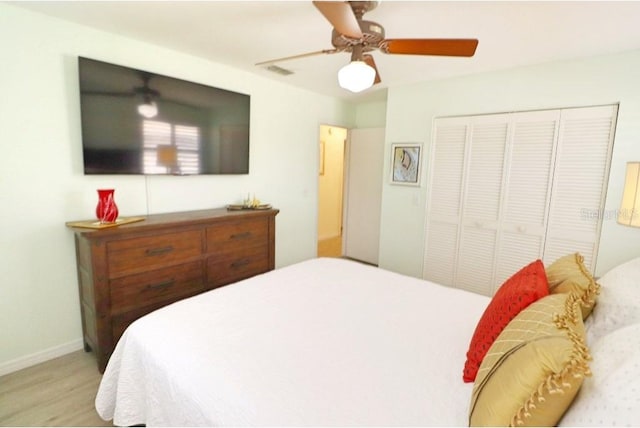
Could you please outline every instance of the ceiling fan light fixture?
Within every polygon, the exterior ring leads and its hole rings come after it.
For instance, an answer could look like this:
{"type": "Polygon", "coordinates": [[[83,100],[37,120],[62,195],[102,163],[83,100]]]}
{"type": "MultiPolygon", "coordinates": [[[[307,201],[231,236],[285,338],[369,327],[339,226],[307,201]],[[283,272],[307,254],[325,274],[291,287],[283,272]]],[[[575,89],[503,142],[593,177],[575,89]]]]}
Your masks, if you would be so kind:
{"type": "Polygon", "coordinates": [[[143,103],[139,105],[137,109],[139,114],[144,117],[148,119],[150,119],[158,115],[158,110],[157,105],[154,101],[150,101],[148,100],[143,103]]]}
{"type": "Polygon", "coordinates": [[[371,87],[373,84],[375,79],[376,73],[375,69],[370,66],[363,61],[358,60],[354,60],[347,65],[341,68],[338,73],[338,82],[341,87],[355,93],[360,92],[371,87]]]}

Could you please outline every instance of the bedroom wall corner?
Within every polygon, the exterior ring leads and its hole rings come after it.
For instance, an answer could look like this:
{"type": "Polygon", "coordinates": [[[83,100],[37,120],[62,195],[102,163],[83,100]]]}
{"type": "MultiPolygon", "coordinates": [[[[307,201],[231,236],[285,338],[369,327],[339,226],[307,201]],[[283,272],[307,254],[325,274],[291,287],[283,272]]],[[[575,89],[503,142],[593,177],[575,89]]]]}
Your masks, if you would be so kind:
{"type": "Polygon", "coordinates": [[[384,100],[366,101],[355,104],[355,128],[378,128],[385,127],[386,123],[387,106],[386,95],[384,100]]]}

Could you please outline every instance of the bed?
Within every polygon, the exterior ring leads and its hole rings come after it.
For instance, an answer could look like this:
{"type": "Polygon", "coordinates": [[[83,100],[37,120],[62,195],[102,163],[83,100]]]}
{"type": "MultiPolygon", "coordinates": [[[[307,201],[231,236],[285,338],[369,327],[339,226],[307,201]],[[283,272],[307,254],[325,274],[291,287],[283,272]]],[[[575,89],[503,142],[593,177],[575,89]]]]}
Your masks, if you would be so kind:
{"type": "MultiPolygon", "coordinates": [[[[462,381],[462,370],[479,321],[494,299],[342,259],[318,258],[295,264],[196,296],[160,309],[131,324],[118,343],[107,366],[95,401],[98,414],[116,425],[189,426],[468,426],[470,405],[477,397],[477,384],[462,381]]],[[[613,339],[609,336],[631,326],[631,337],[637,337],[632,351],[625,351],[632,360],[640,354],[640,304],[626,310],[624,319],[610,319],[597,309],[620,304],[612,295],[610,303],[595,306],[585,329],[597,346],[590,351],[595,356],[625,342],[625,334],[613,339]]],[[[574,425],[605,425],[612,420],[585,420],[586,410],[570,412],[583,404],[592,413],[611,414],[583,398],[584,392],[612,400],[596,375],[586,380],[562,422],[574,425]]],[[[629,362],[623,379],[640,374],[637,363],[629,362]]],[[[629,304],[633,286],[626,285],[624,306],[629,304]]],[[[630,420],[640,423],[638,410],[628,410],[630,420]]],[[[633,266],[640,272],[640,261],[633,266]]]]}

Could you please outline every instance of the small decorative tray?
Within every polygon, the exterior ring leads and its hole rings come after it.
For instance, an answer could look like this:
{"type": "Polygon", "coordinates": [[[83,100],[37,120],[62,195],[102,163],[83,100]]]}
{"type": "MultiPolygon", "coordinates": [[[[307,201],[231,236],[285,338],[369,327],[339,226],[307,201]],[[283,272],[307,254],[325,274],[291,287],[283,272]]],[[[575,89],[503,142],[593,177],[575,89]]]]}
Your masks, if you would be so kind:
{"type": "Polygon", "coordinates": [[[254,206],[251,206],[239,204],[229,204],[231,205],[227,205],[227,210],[231,211],[246,210],[267,210],[272,208],[273,207],[269,204],[262,204],[254,206]]]}
{"type": "Polygon", "coordinates": [[[118,218],[115,222],[111,223],[102,223],[95,220],[66,222],[65,225],[68,227],[75,227],[96,229],[100,229],[118,226],[120,225],[143,221],[146,217],[125,217],[121,218],[118,218]]]}

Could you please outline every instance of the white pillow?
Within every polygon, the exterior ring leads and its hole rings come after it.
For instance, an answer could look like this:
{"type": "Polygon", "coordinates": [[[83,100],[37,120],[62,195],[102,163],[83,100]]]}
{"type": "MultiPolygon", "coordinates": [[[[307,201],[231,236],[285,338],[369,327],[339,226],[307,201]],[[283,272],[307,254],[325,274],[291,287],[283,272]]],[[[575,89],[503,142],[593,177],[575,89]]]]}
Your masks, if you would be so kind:
{"type": "Polygon", "coordinates": [[[640,324],[634,324],[617,330],[601,338],[590,347],[592,358],[591,366],[592,376],[585,378],[580,391],[560,422],[559,426],[640,426],[640,324]]]}
{"type": "Polygon", "coordinates": [[[601,286],[599,295],[591,315],[585,322],[587,344],[592,344],[598,339],[615,330],[634,323],[640,323],[640,257],[613,268],[597,281],[601,286]]]}

